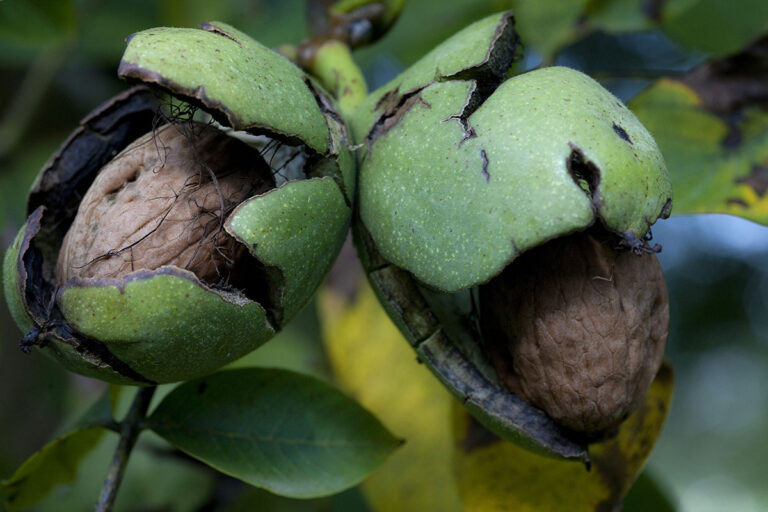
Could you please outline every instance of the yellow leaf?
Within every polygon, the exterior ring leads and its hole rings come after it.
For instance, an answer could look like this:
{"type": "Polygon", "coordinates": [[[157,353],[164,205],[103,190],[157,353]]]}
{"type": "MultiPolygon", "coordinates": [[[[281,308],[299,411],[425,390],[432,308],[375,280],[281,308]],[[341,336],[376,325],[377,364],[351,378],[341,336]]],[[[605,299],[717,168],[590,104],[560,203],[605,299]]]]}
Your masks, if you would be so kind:
{"type": "Polygon", "coordinates": [[[664,78],[658,80],[631,101],[630,106],[640,120],[653,135],[663,154],[672,179],[674,192],[672,214],[721,213],[735,215],[763,224],[768,224],[768,113],[760,109],[748,108],[730,120],[708,109],[696,92],[683,82],[664,78]]]}
{"type": "Polygon", "coordinates": [[[666,417],[671,398],[673,381],[671,367],[665,364],[660,371],[645,398],[643,405],[622,424],[616,438],[590,446],[592,462],[590,471],[583,464],[552,459],[531,453],[513,444],[502,441],[479,425],[463,408],[456,406],[454,413],[456,432],[454,465],[461,499],[467,512],[499,512],[504,511],[527,512],[596,512],[612,510],[625,496],[649,455],[666,417]]]}
{"type": "Polygon", "coordinates": [[[451,469],[452,452],[451,409],[454,400],[428,370],[416,361],[414,352],[381,308],[366,282],[351,304],[345,298],[326,287],[320,298],[325,345],[338,383],[346,391],[377,416],[392,433],[405,440],[405,444],[362,484],[363,492],[374,510],[385,512],[457,512],[461,510],[459,498],[451,469]]]}

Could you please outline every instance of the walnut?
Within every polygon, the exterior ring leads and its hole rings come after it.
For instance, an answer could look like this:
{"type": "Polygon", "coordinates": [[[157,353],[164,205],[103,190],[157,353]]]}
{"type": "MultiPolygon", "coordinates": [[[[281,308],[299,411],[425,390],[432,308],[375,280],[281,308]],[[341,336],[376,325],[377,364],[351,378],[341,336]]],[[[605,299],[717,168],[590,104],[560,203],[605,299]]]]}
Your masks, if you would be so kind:
{"type": "Polygon", "coordinates": [[[119,278],[132,271],[144,269],[151,270],[170,265],[189,270],[209,284],[228,284],[235,264],[247,250],[223,230],[224,219],[239,203],[274,186],[269,168],[256,150],[210,126],[199,123],[167,124],[138,139],[103,167],[80,203],[77,215],[63,241],[56,267],[57,281],[62,284],[75,277],[85,278],[102,277],[119,278]]]}
{"type": "Polygon", "coordinates": [[[660,266],[654,254],[637,255],[626,251],[618,251],[589,234],[580,233],[551,241],[520,256],[500,275],[480,288],[481,324],[489,355],[500,378],[509,389],[548,414],[561,425],[594,438],[605,436],[639,406],[661,363],[669,325],[668,295],[660,266]]]}

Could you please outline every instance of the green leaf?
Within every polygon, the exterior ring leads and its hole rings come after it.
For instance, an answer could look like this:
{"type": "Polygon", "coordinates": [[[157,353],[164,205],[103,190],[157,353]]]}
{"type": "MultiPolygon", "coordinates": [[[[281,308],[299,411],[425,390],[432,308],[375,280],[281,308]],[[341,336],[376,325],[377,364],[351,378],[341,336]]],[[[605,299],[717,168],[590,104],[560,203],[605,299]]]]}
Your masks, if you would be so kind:
{"type": "Polygon", "coordinates": [[[26,509],[41,500],[58,485],[73,482],[77,475],[78,466],[81,461],[97,444],[105,429],[98,427],[90,427],[70,432],[49,443],[25,461],[9,479],[0,482],[0,491],[4,496],[4,505],[10,511],[26,509]]]}
{"type": "Polygon", "coordinates": [[[110,384],[107,391],[109,402],[110,412],[113,417],[117,415],[118,408],[120,404],[120,398],[124,389],[125,389],[122,385],[110,384]]]}
{"type": "Polygon", "coordinates": [[[165,398],[150,417],[147,426],[181,450],[221,471],[251,484],[285,496],[307,498],[336,493],[359,482],[385,459],[398,445],[398,441],[368,412],[337,390],[313,378],[284,370],[250,368],[224,371],[180,385],[165,398]]]}
{"type": "Polygon", "coordinates": [[[733,53],[768,31],[768,3],[763,0],[740,0],[736,2],[729,2],[721,0],[692,0],[672,2],[662,12],[662,28],[667,35],[686,46],[718,55],[723,55],[733,53]]]}
{"type": "Polygon", "coordinates": [[[162,24],[166,26],[185,27],[196,26],[205,21],[213,19],[227,19],[233,17],[233,12],[234,2],[228,1],[211,2],[207,0],[163,0],[159,2],[159,9],[161,16],[162,24]]]}
{"type": "Polygon", "coordinates": [[[326,381],[330,381],[326,356],[321,343],[316,309],[312,303],[306,307],[269,343],[231,363],[225,369],[252,367],[280,368],[316,377],[326,381]]]}
{"type": "MultiPolygon", "coordinates": [[[[202,464],[191,464],[187,458],[179,456],[166,442],[150,432],[143,432],[131,454],[112,512],[160,511],[177,512],[196,512],[204,509],[204,505],[212,499],[218,475],[202,464]]],[[[35,512],[92,511],[101,490],[106,473],[118,442],[118,436],[110,432],[96,443],[94,448],[80,463],[76,479],[72,483],[57,487],[31,509],[35,512]]]]}
{"type": "Polygon", "coordinates": [[[625,32],[642,30],[650,28],[654,25],[654,17],[656,13],[652,11],[653,7],[643,0],[588,0],[587,17],[589,24],[606,32],[625,32]]]}
{"type": "Polygon", "coordinates": [[[683,81],[662,78],[633,100],[629,105],[640,120],[653,135],[663,154],[673,182],[673,214],[712,213],[723,213],[735,215],[763,224],[768,224],[768,124],[768,112],[754,108],[745,109],[730,125],[724,117],[711,111],[698,93],[683,81]]]}
{"type": "MultiPolygon", "coordinates": [[[[133,390],[138,388],[128,388],[118,385],[109,385],[92,405],[84,412],[79,416],[61,426],[57,432],[63,435],[65,433],[72,430],[98,426],[104,427],[110,429],[116,428],[116,419],[126,412],[129,403],[120,404],[120,400],[121,394],[126,398],[129,398],[128,394],[122,394],[123,389],[129,389],[133,390]]],[[[130,397],[134,395],[130,393],[130,397]]]]}
{"type": "Polygon", "coordinates": [[[586,7],[587,0],[552,0],[522,1],[518,0],[515,4],[516,25],[524,45],[531,46],[540,53],[546,62],[551,62],[560,48],[574,40],[577,36],[577,25],[586,7]]]}

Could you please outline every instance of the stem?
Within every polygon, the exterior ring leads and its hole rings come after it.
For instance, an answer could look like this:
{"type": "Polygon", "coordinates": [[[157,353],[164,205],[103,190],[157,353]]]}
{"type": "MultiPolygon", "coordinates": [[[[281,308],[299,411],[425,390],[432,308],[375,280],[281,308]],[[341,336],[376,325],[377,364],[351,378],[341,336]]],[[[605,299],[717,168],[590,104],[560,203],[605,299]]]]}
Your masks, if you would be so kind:
{"type": "Polygon", "coordinates": [[[120,438],[109,468],[99,499],[95,508],[95,512],[109,512],[114,504],[118,490],[122,480],[129,457],[141,430],[141,423],[145,416],[157,386],[140,388],[135,397],[129,411],[124,419],[119,425],[120,438]]]}
{"type": "Polygon", "coordinates": [[[318,79],[321,83],[337,100],[340,112],[344,118],[349,119],[357,106],[367,95],[367,87],[362,73],[352,57],[350,48],[345,43],[335,40],[325,40],[317,47],[309,49],[311,56],[303,62],[303,67],[318,79]]]}

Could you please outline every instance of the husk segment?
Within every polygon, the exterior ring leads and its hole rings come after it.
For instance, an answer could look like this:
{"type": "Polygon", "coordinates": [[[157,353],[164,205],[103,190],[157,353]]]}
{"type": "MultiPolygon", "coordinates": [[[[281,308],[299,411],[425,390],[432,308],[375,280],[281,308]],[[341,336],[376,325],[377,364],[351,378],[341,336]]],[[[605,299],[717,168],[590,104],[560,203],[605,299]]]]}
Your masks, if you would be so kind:
{"type": "Polygon", "coordinates": [[[131,36],[118,70],[119,76],[155,85],[188,102],[201,106],[218,121],[237,130],[280,137],[284,140],[305,144],[315,152],[325,154],[329,148],[330,136],[327,124],[303,73],[285,58],[265,47],[236,29],[219,21],[201,24],[201,29],[173,28],[161,27],[142,31],[131,36]]]}

